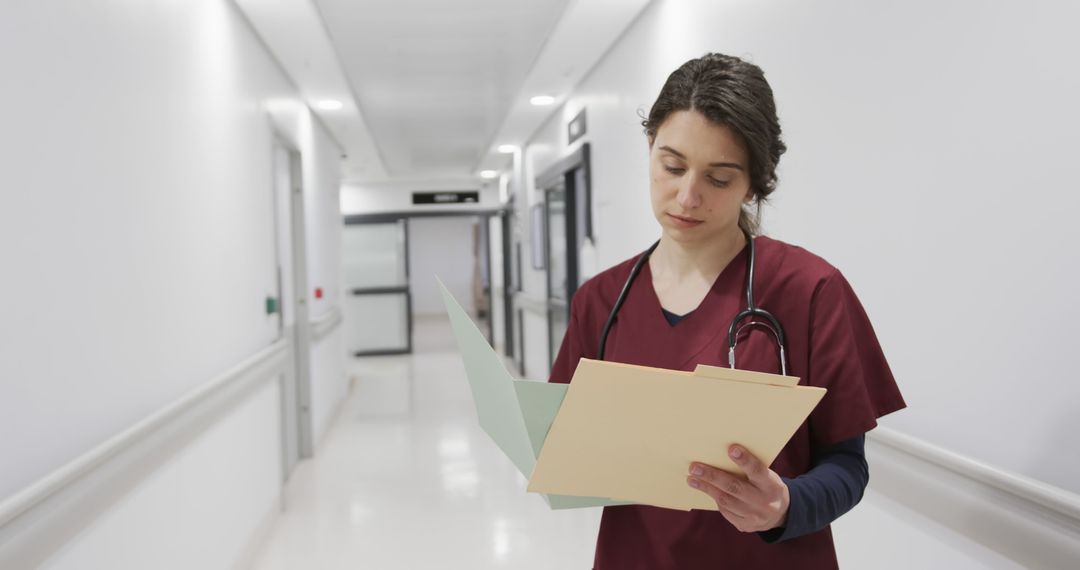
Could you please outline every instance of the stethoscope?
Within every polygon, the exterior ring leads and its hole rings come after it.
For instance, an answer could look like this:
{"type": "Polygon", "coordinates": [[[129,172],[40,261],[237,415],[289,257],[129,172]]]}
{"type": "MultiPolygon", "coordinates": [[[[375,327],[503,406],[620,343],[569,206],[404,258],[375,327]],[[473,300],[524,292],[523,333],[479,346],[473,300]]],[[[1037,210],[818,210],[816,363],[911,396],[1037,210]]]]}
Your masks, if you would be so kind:
{"type": "MultiPolygon", "coordinates": [[[[787,375],[786,345],[784,331],[778,319],[766,310],[755,306],[753,295],[753,284],[756,254],[754,241],[750,235],[744,232],[748,243],[748,255],[749,259],[746,284],[747,308],[740,312],[735,316],[728,329],[729,361],[730,368],[735,369],[735,350],[738,336],[745,328],[757,326],[770,331],[778,342],[781,374],[787,375]],[[741,326],[738,325],[747,318],[752,319],[741,326]],[[762,317],[765,321],[754,320],[755,317],[762,317]]],[[[651,254],[659,244],[659,239],[641,255],[634,265],[604,326],[600,339],[597,360],[603,360],[608,335],[619,311],[626,298],[632,284],[651,254]]]]}

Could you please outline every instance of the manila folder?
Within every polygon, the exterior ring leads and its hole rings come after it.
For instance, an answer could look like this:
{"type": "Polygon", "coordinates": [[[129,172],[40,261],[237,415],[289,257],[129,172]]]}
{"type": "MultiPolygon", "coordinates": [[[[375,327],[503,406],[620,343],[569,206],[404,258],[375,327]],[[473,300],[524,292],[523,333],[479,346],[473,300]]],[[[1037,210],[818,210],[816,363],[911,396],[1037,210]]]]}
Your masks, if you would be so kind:
{"type": "Polygon", "coordinates": [[[726,454],[730,445],[739,443],[769,466],[825,394],[825,388],[776,384],[774,375],[763,375],[761,382],[747,381],[754,372],[738,371],[726,380],[722,369],[709,367],[696,373],[592,360],[582,358],[562,404],[545,440],[528,486],[528,491],[575,496],[609,497],[617,500],[683,510],[718,510],[714,501],[702,492],[688,486],[686,480],[691,462],[705,463],[736,474],[742,473],[726,454]]]}

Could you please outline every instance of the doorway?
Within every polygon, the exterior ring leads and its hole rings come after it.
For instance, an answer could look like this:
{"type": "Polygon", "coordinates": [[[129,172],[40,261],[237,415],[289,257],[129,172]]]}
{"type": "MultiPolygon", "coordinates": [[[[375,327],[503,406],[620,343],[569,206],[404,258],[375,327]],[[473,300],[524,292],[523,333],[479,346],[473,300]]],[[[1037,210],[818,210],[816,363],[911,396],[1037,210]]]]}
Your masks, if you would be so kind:
{"type": "Polygon", "coordinates": [[[409,245],[407,219],[399,217],[362,222],[346,223],[343,233],[343,275],[347,294],[344,309],[349,346],[348,353],[356,357],[379,355],[407,354],[412,352],[412,296],[409,286],[409,245]]]}
{"type": "Polygon", "coordinates": [[[586,239],[592,239],[590,172],[590,146],[585,142],[580,148],[551,167],[537,178],[537,187],[544,192],[544,214],[543,219],[545,242],[545,261],[547,288],[546,303],[548,326],[549,367],[553,364],[569,323],[571,300],[585,278],[580,266],[579,256],[586,239]]]}
{"type": "Polygon", "coordinates": [[[441,297],[436,295],[437,307],[431,300],[435,288],[434,275],[445,260],[419,250],[416,244],[417,232],[442,238],[441,248],[459,247],[464,249],[459,259],[470,258],[470,263],[441,269],[443,281],[465,307],[473,307],[472,317],[479,321],[489,343],[494,344],[493,325],[491,318],[492,297],[490,251],[490,222],[492,217],[502,214],[503,210],[457,210],[441,212],[401,212],[346,216],[343,249],[346,289],[349,293],[345,313],[350,355],[358,357],[413,353],[415,346],[413,337],[418,302],[421,314],[442,313],[441,297]],[[440,224],[439,220],[462,217],[475,219],[461,235],[446,233],[452,224],[440,224]],[[417,271],[431,266],[434,270],[417,271]],[[463,286],[455,289],[454,281],[463,286]]]}
{"type": "Polygon", "coordinates": [[[279,137],[273,146],[275,246],[277,262],[277,299],[268,300],[268,312],[273,304],[277,304],[279,330],[289,347],[289,364],[280,377],[283,481],[287,481],[300,459],[313,456],[313,440],[310,410],[310,346],[311,342],[307,301],[307,275],[302,166],[301,154],[279,137]]]}

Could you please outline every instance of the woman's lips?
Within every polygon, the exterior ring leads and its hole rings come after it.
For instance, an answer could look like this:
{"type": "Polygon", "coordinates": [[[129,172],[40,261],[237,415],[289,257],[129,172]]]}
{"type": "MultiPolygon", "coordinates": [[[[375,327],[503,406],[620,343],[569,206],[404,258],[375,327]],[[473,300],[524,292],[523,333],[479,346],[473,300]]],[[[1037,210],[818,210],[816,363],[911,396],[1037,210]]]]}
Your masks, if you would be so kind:
{"type": "Polygon", "coordinates": [[[702,223],[702,220],[698,220],[691,218],[687,218],[668,213],[668,216],[677,227],[683,228],[687,228],[694,227],[702,223]]]}

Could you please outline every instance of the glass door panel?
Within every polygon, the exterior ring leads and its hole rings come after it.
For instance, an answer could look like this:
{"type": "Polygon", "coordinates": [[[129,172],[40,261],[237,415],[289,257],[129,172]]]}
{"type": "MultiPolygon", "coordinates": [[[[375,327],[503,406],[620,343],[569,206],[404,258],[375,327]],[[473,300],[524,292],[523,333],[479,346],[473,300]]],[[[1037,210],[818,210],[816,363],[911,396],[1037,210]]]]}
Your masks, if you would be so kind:
{"type": "Polygon", "coordinates": [[[546,193],[547,233],[548,246],[547,251],[548,283],[549,299],[567,300],[567,273],[568,265],[566,231],[566,193],[564,188],[561,186],[546,193]]]}
{"type": "Polygon", "coordinates": [[[350,318],[346,319],[350,341],[350,353],[372,354],[382,352],[392,353],[401,350],[409,345],[409,333],[407,324],[408,306],[407,295],[399,293],[349,295],[346,303],[350,318]]]}
{"type": "Polygon", "coordinates": [[[405,220],[400,220],[395,222],[357,225],[347,225],[343,233],[343,250],[345,255],[343,269],[345,282],[351,288],[362,288],[408,286],[407,263],[405,248],[405,220]]]}
{"type": "Polygon", "coordinates": [[[409,289],[407,231],[406,220],[346,225],[343,234],[343,276],[347,293],[344,309],[349,353],[358,356],[411,353],[411,294],[409,289]]]}
{"type": "Polygon", "coordinates": [[[549,360],[553,364],[567,327],[569,301],[568,292],[569,264],[567,230],[567,195],[565,184],[561,183],[545,191],[546,211],[547,268],[548,290],[547,304],[548,312],[549,360]]]}

